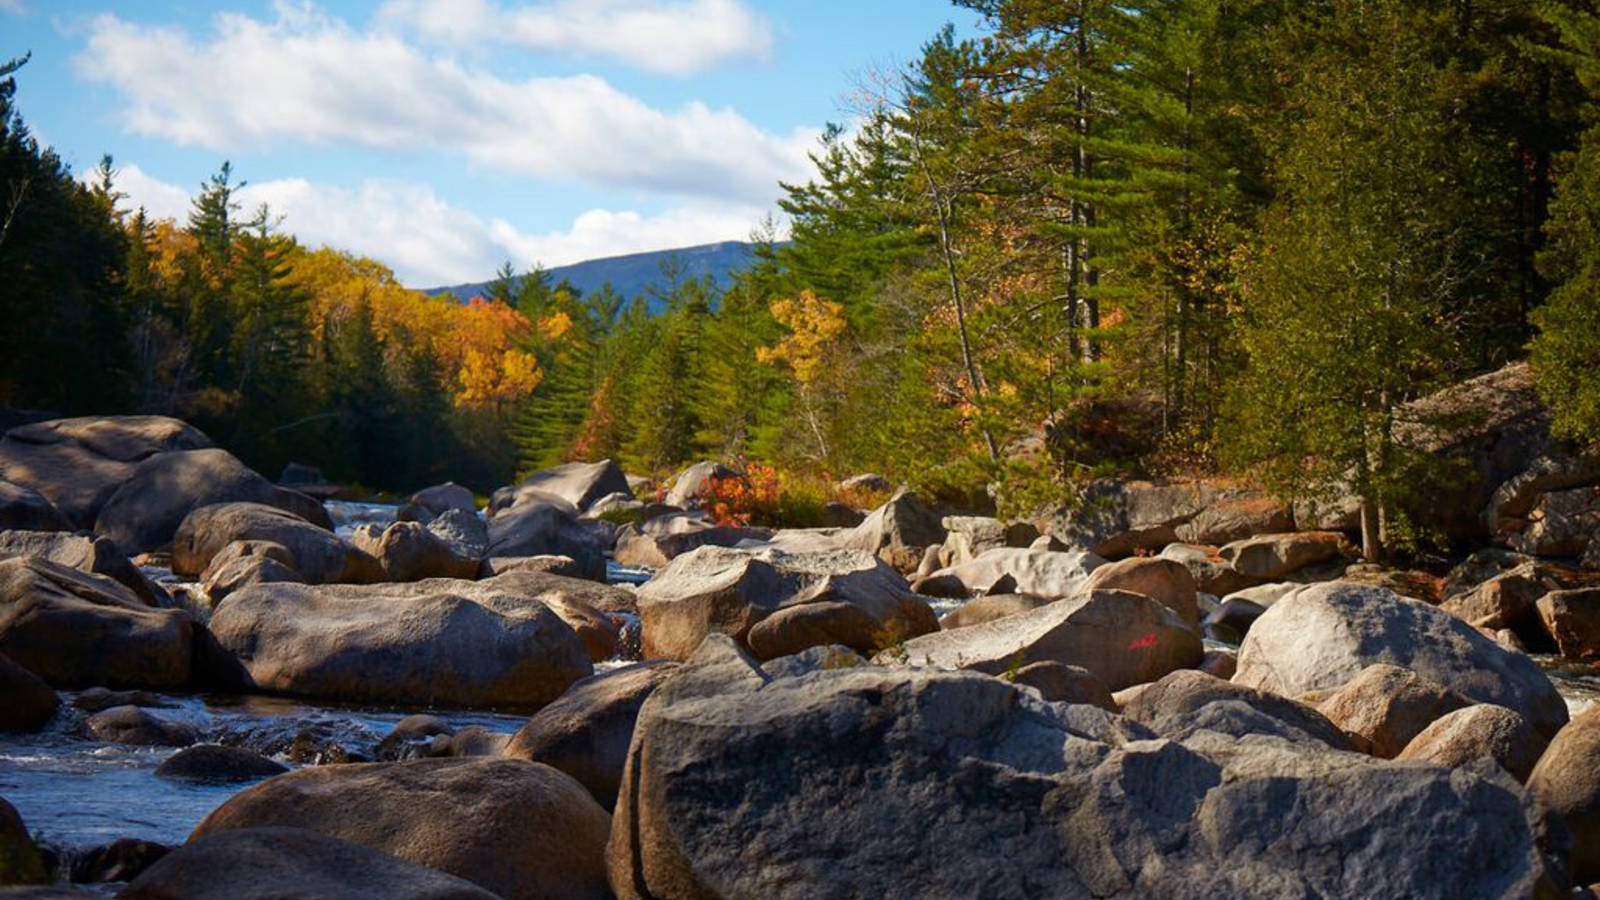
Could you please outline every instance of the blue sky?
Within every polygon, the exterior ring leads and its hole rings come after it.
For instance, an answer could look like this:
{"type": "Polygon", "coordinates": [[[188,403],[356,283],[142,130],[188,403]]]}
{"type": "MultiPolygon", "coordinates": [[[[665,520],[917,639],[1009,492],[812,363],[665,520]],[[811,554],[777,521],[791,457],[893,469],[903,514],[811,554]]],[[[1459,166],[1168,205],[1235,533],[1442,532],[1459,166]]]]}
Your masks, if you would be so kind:
{"type": "Polygon", "coordinates": [[[34,52],[19,76],[18,102],[26,122],[81,174],[93,169],[103,151],[115,154],[123,192],[158,216],[184,216],[189,194],[227,158],[248,185],[246,203],[267,203],[305,244],[337,246],[381,259],[416,287],[487,278],[500,263],[561,265],[593,257],[742,238],[775,208],[779,179],[803,180],[811,170],[805,156],[825,122],[846,120],[864,74],[904,64],[945,21],[973,27],[975,16],[942,0],[726,0],[243,0],[0,0],[0,58],[34,52]]]}

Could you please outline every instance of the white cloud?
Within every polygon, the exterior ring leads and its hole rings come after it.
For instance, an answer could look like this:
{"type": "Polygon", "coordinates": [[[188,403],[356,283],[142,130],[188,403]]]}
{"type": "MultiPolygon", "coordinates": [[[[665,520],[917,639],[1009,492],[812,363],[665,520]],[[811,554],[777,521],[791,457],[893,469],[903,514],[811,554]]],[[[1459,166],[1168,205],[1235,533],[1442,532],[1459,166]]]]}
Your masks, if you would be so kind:
{"type": "MultiPolygon", "coordinates": [[[[317,184],[294,178],[249,184],[238,193],[246,215],[263,201],[281,221],[281,229],[296,236],[306,247],[329,246],[374,258],[392,267],[404,284],[423,287],[487,280],[507,258],[520,269],[539,262],[552,267],[599,257],[746,238],[764,214],[760,207],[697,204],[651,216],[629,211],[592,210],[579,215],[568,230],[530,234],[501,219],[488,221],[445,202],[427,184],[371,178],[355,189],[317,184]]],[[[191,194],[181,188],[150,177],[136,166],[123,166],[117,187],[129,195],[129,207],[144,206],[154,215],[185,219],[191,194]]]]}
{"type": "Polygon", "coordinates": [[[0,12],[5,12],[20,15],[26,14],[27,8],[23,0],[0,0],[0,12]]]}
{"type": "Polygon", "coordinates": [[[806,154],[816,141],[814,128],[779,135],[761,129],[731,109],[714,109],[696,101],[674,111],[658,110],[593,75],[513,81],[465,67],[451,59],[426,55],[392,32],[359,33],[308,5],[279,4],[275,21],[265,22],[229,12],[215,16],[213,33],[199,41],[181,29],[141,25],[105,13],[89,21],[87,47],[74,61],[80,74],[124,93],[127,124],[136,132],[218,150],[263,148],[278,140],[333,142],[385,148],[446,149],[497,169],[546,177],[575,178],[606,187],[641,189],[722,202],[767,203],[777,194],[776,180],[804,180],[813,171],[806,154]]]}
{"type": "Polygon", "coordinates": [[[504,7],[485,0],[387,0],[378,11],[379,22],[408,30],[423,40],[461,45],[498,43],[544,51],[608,57],[629,65],[673,75],[688,75],[734,61],[770,59],[773,43],[772,24],[737,0],[557,0],[538,4],[504,7]]]}

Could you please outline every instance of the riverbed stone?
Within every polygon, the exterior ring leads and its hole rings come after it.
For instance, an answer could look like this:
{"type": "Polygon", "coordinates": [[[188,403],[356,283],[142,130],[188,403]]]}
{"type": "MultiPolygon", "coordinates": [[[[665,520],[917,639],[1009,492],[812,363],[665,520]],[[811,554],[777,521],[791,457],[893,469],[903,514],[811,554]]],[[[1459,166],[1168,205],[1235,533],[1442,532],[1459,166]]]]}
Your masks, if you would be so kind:
{"type": "Polygon", "coordinates": [[[478,557],[462,557],[447,543],[421,524],[413,521],[392,523],[382,533],[371,553],[377,559],[389,581],[406,582],[434,578],[475,579],[481,566],[478,557]]]}
{"type": "Polygon", "coordinates": [[[1072,596],[1086,583],[1090,573],[1107,562],[1095,554],[1079,551],[1055,551],[1031,548],[1003,548],[987,551],[969,562],[937,571],[915,583],[916,590],[934,596],[963,597],[981,594],[1016,593],[1059,599],[1072,596]]]}
{"type": "Polygon", "coordinates": [[[1524,718],[1513,711],[1493,704],[1475,704],[1443,715],[1416,735],[1395,758],[1401,761],[1420,761],[1453,768],[1468,765],[1483,759],[1492,759],[1518,780],[1525,782],[1549,743],[1531,727],[1524,718]]]}
{"type": "Polygon", "coordinates": [[[1287,533],[1259,535],[1233,542],[1221,548],[1219,554],[1230,567],[1244,575],[1265,580],[1277,580],[1312,565],[1340,559],[1345,543],[1344,535],[1334,532],[1291,532],[1287,533]]]}
{"type": "Polygon", "coordinates": [[[1525,642],[1531,641],[1536,645],[1547,643],[1548,639],[1536,608],[1539,598],[1564,586],[1557,570],[1545,563],[1528,561],[1508,570],[1497,573],[1464,591],[1446,597],[1440,607],[1477,628],[1494,630],[1511,629],[1525,642]]]}
{"type": "Polygon", "coordinates": [[[31,732],[40,730],[53,718],[59,706],[59,699],[53,689],[35,674],[0,653],[0,732],[31,732]]]}
{"type": "Polygon", "coordinates": [[[60,687],[92,686],[172,688],[184,685],[189,679],[194,635],[193,619],[183,610],[150,608],[126,587],[106,577],[84,573],[34,556],[0,560],[0,652],[52,685],[60,687]]]}
{"type": "Polygon", "coordinates": [[[793,653],[811,646],[841,643],[862,651],[871,651],[891,642],[936,630],[939,624],[924,599],[912,592],[899,574],[870,553],[860,550],[789,553],[777,550],[740,550],[708,546],[683,554],[637,591],[645,657],[688,658],[709,633],[724,633],[769,658],[793,653]]]}
{"type": "Polygon", "coordinates": [[[232,541],[214,556],[200,576],[206,595],[213,605],[219,604],[231,594],[247,586],[274,583],[303,583],[305,579],[293,568],[294,558],[287,548],[273,541],[232,541]]]}
{"type": "Polygon", "coordinates": [[[1535,605],[1540,619],[1562,655],[1574,659],[1600,659],[1600,588],[1592,588],[1552,591],[1539,598],[1535,605]]]}
{"type": "Polygon", "coordinates": [[[576,560],[586,578],[604,581],[606,552],[610,544],[596,528],[604,523],[581,523],[573,506],[560,498],[529,489],[511,504],[495,513],[489,520],[489,543],[485,557],[524,557],[546,555],[564,555],[576,560]]]}
{"type": "Polygon", "coordinates": [[[1049,704],[1001,680],[969,672],[857,667],[774,677],[722,636],[713,636],[684,670],[657,689],[641,709],[608,848],[612,887],[620,898],[904,896],[1061,897],[1202,897],[1481,898],[1534,895],[1544,871],[1533,813],[1514,783],[1474,772],[1380,764],[1364,756],[1260,734],[1241,739],[1204,730],[1182,741],[1152,738],[1144,727],[1085,705],[1049,704]]]}
{"type": "Polygon", "coordinates": [[[914,493],[901,492],[867,515],[861,523],[840,538],[841,546],[873,553],[901,573],[915,572],[927,547],[943,544],[947,534],[942,522],[943,517],[914,493]]]}
{"type": "Polygon", "coordinates": [[[141,462],[162,453],[211,448],[213,442],[197,429],[176,419],[158,416],[113,416],[60,419],[22,425],[8,430],[0,441],[0,478],[43,494],[71,522],[73,529],[92,529],[102,507],[131,477],[141,462]]]}
{"type": "Polygon", "coordinates": [[[667,505],[684,509],[699,508],[715,482],[732,479],[745,481],[744,473],[723,463],[714,461],[702,461],[691,465],[681,472],[673,481],[663,500],[667,505]]]}
{"type": "Polygon", "coordinates": [[[940,629],[948,630],[976,625],[1013,615],[1027,612],[1055,602],[1055,598],[1050,598],[1027,594],[991,594],[971,600],[940,618],[940,629]]]}
{"type": "Polygon", "coordinates": [[[1571,875],[1576,883],[1588,883],[1600,880],[1600,706],[1594,706],[1577,716],[1552,739],[1528,778],[1527,786],[1549,810],[1562,818],[1573,836],[1573,849],[1570,859],[1571,875]]]}
{"type": "Polygon", "coordinates": [[[162,549],[172,544],[182,522],[194,509],[219,503],[252,502],[283,510],[325,529],[333,526],[321,503],[301,493],[275,485],[223,449],[209,448],[158,454],[140,463],[100,509],[94,523],[94,532],[113,541],[125,553],[131,555],[162,549]]]}
{"type": "Polygon", "coordinates": [[[231,797],[197,826],[190,840],[244,828],[300,826],[461,877],[510,900],[607,897],[604,854],[611,818],[578,782],[553,767],[517,759],[433,759],[302,769],[267,780],[231,797]]]}
{"type": "Polygon", "coordinates": [[[1356,747],[1341,729],[1315,708],[1290,699],[1232,683],[1197,670],[1178,670],[1134,690],[1120,712],[1129,720],[1140,723],[1160,735],[1179,739],[1199,730],[1210,730],[1243,738],[1251,734],[1271,734],[1293,741],[1311,740],[1338,750],[1352,750],[1356,747]]]}
{"type": "Polygon", "coordinates": [[[412,583],[376,585],[328,585],[270,584],[248,587],[230,596],[213,617],[209,628],[221,649],[237,661],[238,670],[219,674],[236,679],[243,687],[312,698],[404,704],[539,707],[560,695],[568,685],[592,671],[589,655],[573,630],[547,605],[500,581],[476,582],[435,579],[412,583]]]}
{"type": "Polygon", "coordinates": [[[613,558],[617,565],[628,567],[663,568],[675,558],[701,546],[735,547],[746,541],[763,541],[771,537],[771,532],[765,529],[716,524],[700,513],[674,512],[622,527],[618,532],[613,558]]]}
{"type": "Polygon", "coordinates": [[[1118,709],[1111,692],[1101,680],[1091,672],[1080,667],[1067,665],[1054,661],[1042,661],[1026,665],[1006,673],[1006,677],[1011,683],[1032,688],[1046,701],[1090,705],[1115,713],[1118,709]]]}
{"type": "Polygon", "coordinates": [[[84,736],[94,740],[136,746],[157,746],[184,747],[196,743],[200,738],[200,731],[191,724],[159,715],[137,706],[118,706],[89,716],[81,726],[84,736]]]}
{"type": "Polygon", "coordinates": [[[1471,705],[1470,701],[1441,684],[1398,666],[1378,664],[1363,669],[1356,677],[1318,702],[1317,709],[1356,741],[1359,748],[1381,758],[1394,758],[1420,733],[1444,715],[1471,705]]]}
{"type": "Polygon", "coordinates": [[[300,827],[261,827],[223,831],[193,840],[165,855],[117,895],[130,900],[303,900],[494,900],[497,895],[466,880],[355,843],[300,827]]]}
{"type": "Polygon", "coordinates": [[[0,798],[0,886],[42,884],[48,880],[43,858],[34,844],[21,817],[13,806],[3,798],[0,798]]]}
{"type": "Polygon", "coordinates": [[[1254,623],[1240,650],[1236,682],[1286,696],[1340,688],[1372,664],[1385,663],[1406,668],[1476,702],[1498,703],[1520,713],[1540,732],[1551,736],[1568,718],[1566,704],[1541,669],[1523,653],[1506,649],[1443,610],[1380,588],[1336,582],[1305,587],[1279,600],[1254,623]]]}
{"type": "Polygon", "coordinates": [[[953,669],[970,669],[995,675],[1036,662],[1052,661],[1087,669],[1114,691],[1136,684],[1155,681],[1175,669],[1197,665],[1205,652],[1199,634],[1168,608],[1142,594],[1104,589],[1091,591],[1026,612],[974,626],[930,634],[907,641],[903,646],[904,659],[909,665],[953,669]]]}
{"type": "Polygon", "coordinates": [[[155,770],[155,776],[178,781],[205,783],[222,783],[259,780],[289,771],[285,766],[260,754],[244,748],[214,744],[197,744],[180,750],[161,763],[155,770]]]}
{"type": "Polygon", "coordinates": [[[1161,558],[1131,558],[1097,567],[1090,574],[1081,590],[1090,591],[1101,589],[1132,591],[1150,597],[1173,611],[1192,626],[1198,626],[1201,617],[1196,599],[1197,586],[1191,572],[1180,563],[1161,558]]]}
{"type": "Polygon", "coordinates": [[[451,511],[461,512],[476,517],[476,500],[471,490],[452,481],[420,490],[412,494],[396,513],[397,520],[403,522],[416,522],[427,525],[440,516],[451,511]]]}
{"type": "Polygon", "coordinates": [[[19,530],[53,532],[73,530],[73,524],[46,497],[32,489],[0,479],[0,530],[19,530]]]}
{"type": "Polygon", "coordinates": [[[9,530],[0,532],[0,558],[24,557],[39,557],[83,572],[106,576],[126,586],[148,606],[172,606],[172,598],[164,589],[154,583],[109,539],[86,534],[9,530]]]}
{"type": "Polygon", "coordinates": [[[608,459],[592,463],[574,462],[535,472],[523,480],[523,485],[560,497],[569,503],[580,513],[585,512],[598,501],[609,496],[618,494],[633,500],[634,493],[624,472],[614,461],[608,459]]]}
{"type": "Polygon", "coordinates": [[[276,543],[287,549],[292,558],[292,568],[309,583],[372,583],[384,580],[384,573],[377,560],[329,531],[291,513],[258,503],[225,503],[197,508],[184,519],[175,538],[172,568],[177,575],[197,576],[204,572],[214,556],[232,542],[244,540],[276,543]]]}
{"type": "Polygon", "coordinates": [[[458,556],[481,560],[487,552],[489,543],[489,533],[487,523],[475,513],[452,509],[444,512],[427,523],[427,531],[446,543],[458,556]]]}
{"type": "Polygon", "coordinates": [[[606,810],[614,808],[638,712],[649,695],[679,667],[669,660],[634,664],[591,676],[572,685],[566,693],[530,718],[511,740],[504,756],[548,764],[566,773],[581,783],[606,810]]]}
{"type": "Polygon", "coordinates": [[[155,842],[133,838],[120,838],[108,844],[94,847],[75,856],[71,864],[70,877],[74,883],[91,884],[132,881],[170,852],[170,847],[155,842]]]}

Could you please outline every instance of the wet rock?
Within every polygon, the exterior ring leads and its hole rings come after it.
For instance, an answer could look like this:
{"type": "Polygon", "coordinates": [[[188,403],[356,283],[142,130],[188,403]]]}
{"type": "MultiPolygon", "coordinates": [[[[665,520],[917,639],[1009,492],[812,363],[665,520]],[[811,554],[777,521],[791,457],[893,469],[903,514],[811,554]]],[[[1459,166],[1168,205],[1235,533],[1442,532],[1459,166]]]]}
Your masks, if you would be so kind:
{"type": "Polygon", "coordinates": [[[94,532],[111,540],[125,553],[133,555],[163,548],[172,544],[181,524],[194,509],[221,503],[251,502],[282,510],[319,526],[331,529],[331,522],[321,503],[303,494],[273,484],[227,452],[216,448],[161,453],[142,462],[100,509],[94,524],[94,532]]]}
{"type": "Polygon", "coordinates": [[[190,900],[321,900],[340,897],[349,900],[494,900],[496,895],[467,881],[357,844],[294,826],[228,830],[190,841],[162,858],[118,895],[127,900],[165,900],[180,897],[190,900]]]}
{"type": "Polygon", "coordinates": [[[59,700],[55,692],[41,678],[0,653],[0,732],[31,732],[40,730],[53,718],[59,705],[59,700]]]}
{"type": "Polygon", "coordinates": [[[1094,569],[1105,564],[1105,560],[1091,553],[1054,551],[1034,549],[1003,548],[986,552],[970,562],[941,570],[917,582],[915,590],[934,596],[968,596],[976,594],[1019,593],[1057,599],[1072,596],[1080,590],[1094,569]]]}
{"type": "Polygon", "coordinates": [[[403,522],[418,522],[426,525],[448,512],[458,512],[476,518],[476,500],[471,490],[453,482],[448,482],[421,490],[411,495],[397,512],[397,520],[403,522]]]}
{"type": "Polygon", "coordinates": [[[1496,703],[1518,711],[1541,733],[1552,734],[1567,720],[1567,706],[1543,672],[1524,654],[1507,650],[1444,611],[1380,588],[1337,583],[1306,587],[1283,598],[1254,623],[1240,650],[1236,682],[1289,697],[1343,686],[1371,664],[1386,663],[1406,668],[1476,702],[1496,703]]]}
{"type": "Polygon", "coordinates": [[[193,642],[193,621],[187,613],[178,610],[150,608],[126,587],[104,576],[86,574],[39,558],[21,557],[0,561],[0,652],[52,685],[66,687],[96,685],[166,688],[182,686],[189,679],[193,642]]]}
{"type": "Polygon", "coordinates": [[[0,558],[37,557],[84,572],[106,576],[127,587],[147,605],[157,607],[172,606],[172,599],[167,592],[148,578],[107,538],[57,532],[36,532],[12,530],[0,532],[0,558]]]}
{"type": "Polygon", "coordinates": [[[1027,612],[975,626],[930,634],[906,642],[903,647],[907,664],[948,669],[970,669],[995,675],[1036,662],[1052,661],[1087,669],[1113,690],[1156,680],[1173,670],[1199,664],[1204,652],[1200,636],[1172,611],[1144,595],[1114,590],[1097,590],[1027,612]]]}
{"type": "Polygon", "coordinates": [[[253,503],[226,503],[198,508],[183,520],[175,539],[172,567],[177,575],[199,575],[208,567],[213,557],[234,541],[257,541],[275,543],[287,549],[292,559],[291,567],[311,583],[368,583],[382,580],[383,572],[377,561],[327,530],[294,515],[272,507],[253,503]]]}
{"type": "Polygon", "coordinates": [[[41,884],[47,881],[47,873],[43,858],[34,844],[19,814],[11,804],[0,797],[0,885],[18,885],[41,884]]]}
{"type": "Polygon", "coordinates": [[[74,707],[86,713],[92,714],[119,706],[133,706],[151,708],[168,708],[172,706],[153,693],[137,690],[113,691],[103,687],[92,687],[79,692],[73,699],[74,707]]]}
{"type": "Polygon", "coordinates": [[[1407,669],[1378,663],[1364,669],[1353,679],[1318,702],[1317,708],[1354,740],[1359,748],[1381,758],[1394,758],[1420,733],[1444,715],[1471,705],[1470,701],[1444,686],[1407,669]]]}
{"type": "Polygon", "coordinates": [[[1045,701],[1090,705],[1115,713],[1118,709],[1110,691],[1100,679],[1086,669],[1053,661],[1042,661],[1023,666],[1007,674],[1011,683],[1034,688],[1045,701]]]}
{"type": "Polygon", "coordinates": [[[976,674],[860,667],[774,678],[723,638],[712,637],[686,669],[657,689],[641,709],[608,848],[612,884],[620,898],[835,896],[847,865],[849,894],[864,896],[1103,897],[1197,897],[1486,898],[1533,895],[1544,868],[1534,818],[1515,785],[1471,772],[1377,764],[1368,757],[1262,735],[1242,739],[1203,731],[1184,741],[1150,740],[1145,728],[1085,705],[1046,704],[1003,681],[976,674]]]}
{"type": "Polygon", "coordinates": [[[914,494],[900,493],[868,514],[862,523],[840,538],[841,546],[873,553],[894,568],[904,573],[915,571],[927,546],[941,545],[946,537],[941,516],[914,494]]]}
{"type": "Polygon", "coordinates": [[[378,744],[376,750],[377,759],[381,761],[397,761],[425,756],[432,739],[437,736],[449,737],[454,734],[454,729],[443,719],[432,715],[418,714],[405,717],[378,744]]]}
{"type": "Polygon", "coordinates": [[[112,708],[89,716],[81,726],[83,735],[88,739],[135,746],[160,746],[183,747],[196,743],[200,738],[200,730],[187,723],[162,717],[135,706],[123,706],[112,708]]]}
{"type": "Polygon", "coordinates": [[[565,694],[536,714],[518,731],[505,751],[505,756],[549,764],[575,778],[608,810],[615,806],[619,786],[638,711],[650,693],[679,667],[674,663],[658,661],[632,665],[595,675],[574,684],[565,694]]]}
{"type": "Polygon", "coordinates": [[[688,658],[708,633],[724,633],[770,657],[787,655],[812,646],[839,643],[868,652],[894,640],[936,630],[939,624],[924,600],[911,592],[899,574],[865,551],[794,553],[703,547],[677,558],[637,592],[646,657],[688,658]]]}
{"type": "Polygon", "coordinates": [[[156,776],[179,781],[209,783],[221,783],[257,780],[286,772],[286,767],[268,758],[244,748],[211,744],[200,744],[180,750],[155,769],[156,776]]]}
{"type": "Polygon", "coordinates": [[[1335,724],[1313,707],[1276,695],[1235,684],[1196,670],[1178,670],[1153,683],[1135,689],[1122,708],[1122,714],[1131,721],[1137,722],[1164,736],[1181,738],[1200,730],[1209,730],[1242,738],[1251,734],[1270,734],[1294,741],[1311,740],[1338,750],[1353,750],[1353,743],[1335,724]]]}
{"type": "Polygon", "coordinates": [[[475,760],[428,760],[303,769],[268,780],[233,796],[197,826],[191,841],[239,829],[297,825],[464,878],[509,900],[540,898],[603,898],[609,896],[604,867],[604,848],[611,820],[579,783],[552,767],[515,759],[475,760]],[[448,815],[418,815],[427,810],[448,810],[448,815]]]}
{"type": "Polygon", "coordinates": [[[677,476],[663,499],[667,505],[684,509],[698,508],[711,489],[713,483],[722,480],[734,479],[745,481],[745,474],[720,462],[702,461],[690,466],[677,476]]]}
{"type": "Polygon", "coordinates": [[[1573,881],[1581,884],[1600,880],[1600,707],[1592,707],[1576,717],[1554,737],[1529,776],[1527,786],[1549,810],[1562,818],[1573,835],[1573,849],[1569,861],[1573,881]]]}
{"type": "Polygon", "coordinates": [[[362,586],[273,584],[252,586],[233,594],[214,616],[209,627],[220,648],[237,660],[240,671],[227,673],[249,688],[291,695],[362,702],[470,706],[540,706],[557,697],[569,684],[591,672],[590,659],[578,637],[548,606],[500,583],[436,579],[416,583],[362,586]]]}
{"type": "Polygon", "coordinates": [[[1536,604],[1538,616],[1562,655],[1574,659],[1592,659],[1600,657],[1600,588],[1552,591],[1539,598],[1536,604]]]}
{"type": "Polygon", "coordinates": [[[203,433],[179,420],[156,416],[115,416],[61,419],[18,426],[7,431],[0,443],[0,478],[32,490],[46,497],[70,522],[74,529],[92,529],[101,508],[132,476],[140,463],[161,453],[210,448],[213,444],[203,433]]]}
{"type": "Polygon", "coordinates": [[[1277,580],[1308,566],[1338,559],[1343,553],[1344,539],[1342,535],[1332,532],[1297,532],[1291,533],[1260,535],[1231,543],[1221,548],[1220,556],[1234,570],[1251,577],[1267,580],[1277,580]]]}
{"type": "Polygon", "coordinates": [[[940,619],[940,629],[947,630],[976,625],[1033,610],[1052,603],[1055,599],[1025,594],[998,594],[979,597],[948,613],[940,619]]]}
{"type": "Polygon", "coordinates": [[[525,557],[547,555],[569,556],[578,563],[587,579],[604,580],[605,553],[609,546],[591,527],[579,521],[572,506],[561,499],[537,493],[524,494],[511,505],[498,511],[489,521],[489,544],[486,557],[525,557]]]}
{"type": "Polygon", "coordinates": [[[123,837],[109,844],[93,848],[75,858],[71,864],[70,879],[75,883],[131,882],[170,852],[170,848],[155,842],[123,837]]]}
{"type": "Polygon", "coordinates": [[[53,532],[71,531],[73,527],[71,522],[43,495],[29,488],[0,479],[0,530],[15,530],[53,532]]]}
{"type": "Polygon", "coordinates": [[[1401,761],[1420,761],[1452,768],[1469,765],[1481,759],[1492,759],[1519,781],[1526,781],[1549,743],[1531,727],[1523,717],[1508,709],[1491,704],[1476,704],[1445,714],[1417,734],[1395,758],[1401,761]]]}
{"type": "Polygon", "coordinates": [[[302,583],[306,580],[293,567],[293,555],[280,544],[264,541],[233,541],[213,557],[200,577],[207,596],[213,605],[219,604],[231,594],[245,587],[260,584],[287,583],[302,583]]]}
{"type": "Polygon", "coordinates": [[[427,523],[427,531],[446,543],[457,556],[481,560],[487,552],[489,541],[488,525],[476,513],[457,510],[447,510],[427,523]]]}
{"type": "Polygon", "coordinates": [[[1192,574],[1180,563],[1158,558],[1132,558],[1097,567],[1090,574],[1082,590],[1124,590],[1150,597],[1173,611],[1192,626],[1199,625],[1200,615],[1196,600],[1197,588],[1192,574]]]}

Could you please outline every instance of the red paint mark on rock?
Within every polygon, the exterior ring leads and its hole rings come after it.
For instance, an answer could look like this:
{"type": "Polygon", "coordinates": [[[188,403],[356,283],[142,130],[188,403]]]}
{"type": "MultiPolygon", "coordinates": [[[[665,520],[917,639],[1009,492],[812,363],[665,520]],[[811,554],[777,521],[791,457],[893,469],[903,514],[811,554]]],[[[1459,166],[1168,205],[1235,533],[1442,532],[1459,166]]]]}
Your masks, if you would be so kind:
{"type": "Polygon", "coordinates": [[[1157,642],[1157,635],[1152,632],[1136,640],[1129,645],[1128,651],[1133,652],[1148,649],[1155,646],[1157,642]]]}

